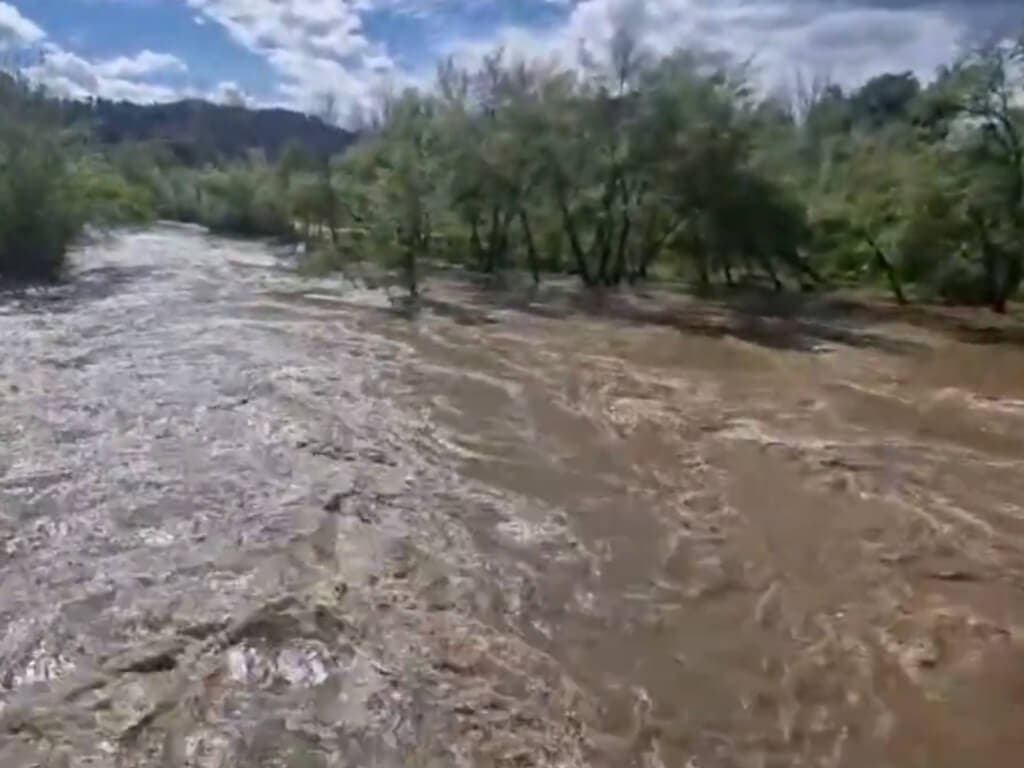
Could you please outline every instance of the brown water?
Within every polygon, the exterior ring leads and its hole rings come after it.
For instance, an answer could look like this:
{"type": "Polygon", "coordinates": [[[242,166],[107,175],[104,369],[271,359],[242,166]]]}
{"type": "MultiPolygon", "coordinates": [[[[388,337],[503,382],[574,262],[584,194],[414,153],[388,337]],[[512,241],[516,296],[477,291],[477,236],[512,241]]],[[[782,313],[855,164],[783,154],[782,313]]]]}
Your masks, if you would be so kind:
{"type": "Polygon", "coordinates": [[[581,304],[562,295],[515,302],[453,283],[439,284],[416,316],[394,311],[382,292],[299,281],[267,247],[209,238],[194,230],[162,227],[85,248],[75,278],[62,287],[0,297],[0,766],[573,766],[1003,768],[1020,760],[1024,733],[1024,347],[1011,331],[977,329],[991,319],[817,307],[792,315],[775,306],[737,308],[666,297],[606,297],[581,304]]]}

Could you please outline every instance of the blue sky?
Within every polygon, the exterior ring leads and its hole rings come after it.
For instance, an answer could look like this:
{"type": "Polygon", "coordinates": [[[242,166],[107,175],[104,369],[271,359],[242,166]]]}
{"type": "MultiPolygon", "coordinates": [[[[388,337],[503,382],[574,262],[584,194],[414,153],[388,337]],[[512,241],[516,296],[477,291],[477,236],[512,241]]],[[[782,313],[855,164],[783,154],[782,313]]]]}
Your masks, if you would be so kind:
{"type": "Polygon", "coordinates": [[[29,75],[65,94],[156,101],[193,96],[313,109],[327,91],[335,94],[342,109],[369,102],[381,88],[427,81],[438,58],[449,55],[471,59],[501,44],[514,55],[572,57],[581,39],[598,52],[617,25],[627,25],[655,52],[695,44],[753,57],[765,82],[780,82],[800,71],[852,83],[883,71],[911,69],[926,77],[964,45],[997,30],[1024,24],[1024,0],[0,0],[0,51],[8,61],[13,50],[29,75]]]}

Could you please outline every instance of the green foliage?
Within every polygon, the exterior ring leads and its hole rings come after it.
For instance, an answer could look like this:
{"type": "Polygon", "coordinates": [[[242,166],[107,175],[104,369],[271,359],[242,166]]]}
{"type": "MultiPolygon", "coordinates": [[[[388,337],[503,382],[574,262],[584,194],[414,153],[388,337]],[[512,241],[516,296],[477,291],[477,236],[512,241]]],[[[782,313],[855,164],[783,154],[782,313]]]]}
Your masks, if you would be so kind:
{"type": "Polygon", "coordinates": [[[94,223],[109,226],[147,222],[153,218],[156,210],[156,192],[151,178],[134,178],[124,173],[106,158],[101,155],[86,155],[75,162],[73,180],[76,196],[82,201],[89,218],[94,223]]]}
{"type": "Polygon", "coordinates": [[[805,197],[815,224],[815,258],[827,272],[850,280],[884,276],[898,298],[904,301],[903,285],[912,286],[917,295],[964,303],[985,303],[1002,312],[1021,282],[1024,229],[1024,123],[1018,97],[1024,84],[1024,49],[1019,45],[1000,45],[973,52],[941,72],[935,81],[923,89],[911,75],[887,75],[876,78],[848,97],[836,88],[825,88],[808,107],[808,120],[803,124],[805,197]]]}
{"type": "Polygon", "coordinates": [[[153,187],[155,198],[155,213],[158,218],[196,224],[203,222],[203,213],[202,176],[200,172],[185,168],[171,168],[153,178],[153,187]]]}
{"type": "Polygon", "coordinates": [[[925,89],[911,73],[882,74],[849,93],[827,82],[806,86],[792,109],[781,100],[757,98],[744,71],[720,56],[680,52],[658,60],[621,31],[605,57],[584,53],[578,69],[510,61],[500,52],[485,58],[475,70],[444,62],[432,93],[407,92],[385,101],[364,141],[325,171],[294,146],[282,155],[277,173],[318,267],[343,266],[367,255],[400,274],[411,293],[419,289],[422,266],[443,261],[496,276],[507,270],[526,269],[537,282],[545,272],[570,272],[588,286],[612,286],[666,273],[689,275],[702,284],[756,280],[776,287],[878,281],[904,302],[912,295],[975,302],[981,294],[998,309],[1016,289],[1021,272],[1015,249],[1021,180],[1016,108],[1005,96],[1013,86],[1015,49],[993,49],[963,60],[925,89]]]}
{"type": "Polygon", "coordinates": [[[433,214],[437,210],[435,161],[439,140],[434,120],[434,102],[413,91],[408,91],[385,104],[386,126],[381,136],[353,158],[352,169],[357,184],[362,188],[357,200],[358,218],[365,223],[367,240],[385,262],[397,268],[410,295],[418,294],[422,261],[430,252],[433,239],[433,214]]]}
{"type": "Polygon", "coordinates": [[[293,233],[292,217],[272,169],[259,161],[222,170],[215,170],[204,175],[197,190],[199,201],[199,221],[215,232],[256,237],[290,237],[293,233]]]}
{"type": "Polygon", "coordinates": [[[155,194],[147,180],[138,174],[129,174],[118,162],[94,151],[82,133],[62,128],[60,105],[18,78],[0,73],[0,276],[22,280],[53,279],[61,275],[68,250],[89,222],[101,226],[150,220],[154,212],[155,194]]]}
{"type": "Polygon", "coordinates": [[[83,210],[67,148],[67,140],[53,126],[52,106],[45,97],[22,80],[0,73],[0,276],[19,279],[51,279],[57,277],[63,268],[66,250],[84,225],[83,210]]]}
{"type": "Polygon", "coordinates": [[[84,225],[83,201],[78,193],[70,164],[60,146],[48,138],[32,138],[24,134],[12,137],[9,133],[0,147],[0,276],[22,279],[53,279],[62,271],[67,250],[84,225]]]}
{"type": "Polygon", "coordinates": [[[921,91],[921,84],[911,71],[897,74],[888,73],[873,78],[867,82],[849,98],[851,120],[856,125],[877,129],[893,123],[907,119],[911,116],[916,101],[921,91]]]}
{"type": "Polygon", "coordinates": [[[759,168],[754,137],[760,114],[741,73],[723,61],[683,53],[656,62],[626,36],[619,36],[608,59],[586,58],[583,75],[551,65],[507,62],[501,53],[485,58],[478,70],[462,70],[449,61],[440,67],[437,90],[431,95],[409,91],[383,105],[374,135],[346,155],[323,187],[301,176],[291,182],[298,220],[320,220],[336,240],[337,264],[355,249],[350,232],[358,231],[363,241],[358,247],[400,271],[410,292],[417,292],[423,265],[442,260],[496,276],[509,269],[527,269],[537,282],[545,271],[570,271],[588,285],[613,285],[643,279],[660,256],[673,255],[684,271],[691,268],[705,281],[743,268],[764,275],[781,287],[781,271],[802,282],[814,273],[802,252],[810,238],[806,211],[792,191],[759,168]],[[324,196],[332,200],[330,221],[322,214],[324,196]]]}
{"type": "Polygon", "coordinates": [[[977,262],[959,256],[952,258],[944,258],[936,269],[928,275],[925,285],[928,293],[948,303],[968,305],[985,305],[990,301],[984,268],[977,262]]]}

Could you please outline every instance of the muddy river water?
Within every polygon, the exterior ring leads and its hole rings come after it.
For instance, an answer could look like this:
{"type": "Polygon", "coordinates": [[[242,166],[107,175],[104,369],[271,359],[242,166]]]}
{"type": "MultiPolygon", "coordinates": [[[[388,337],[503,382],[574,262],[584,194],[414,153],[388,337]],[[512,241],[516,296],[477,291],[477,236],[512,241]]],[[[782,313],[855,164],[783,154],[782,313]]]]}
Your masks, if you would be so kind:
{"type": "Polygon", "coordinates": [[[194,229],[163,227],[96,242],[76,254],[76,275],[63,286],[0,296],[0,767],[486,766],[1008,768],[1024,752],[1024,342],[1012,333],[864,308],[797,313],[644,296],[514,301],[464,285],[438,283],[416,316],[393,310],[383,291],[299,280],[269,247],[211,238],[194,229]]]}

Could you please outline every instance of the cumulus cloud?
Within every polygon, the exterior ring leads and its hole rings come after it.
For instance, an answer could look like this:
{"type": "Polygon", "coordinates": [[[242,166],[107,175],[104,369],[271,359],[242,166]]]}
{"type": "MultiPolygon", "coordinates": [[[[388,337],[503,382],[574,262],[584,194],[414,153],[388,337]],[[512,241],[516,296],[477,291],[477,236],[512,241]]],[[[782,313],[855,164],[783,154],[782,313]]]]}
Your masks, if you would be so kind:
{"type": "Polygon", "coordinates": [[[795,72],[812,72],[851,85],[883,72],[912,70],[923,78],[930,78],[939,66],[949,62],[976,31],[968,17],[957,12],[957,3],[904,0],[761,0],[755,3],[744,0],[583,0],[572,5],[563,24],[543,32],[519,26],[506,27],[487,37],[450,41],[446,52],[459,56],[475,56],[498,45],[517,56],[557,56],[571,62],[581,43],[597,53],[605,49],[615,30],[624,25],[653,53],[666,53],[682,46],[726,52],[743,61],[749,61],[767,88],[791,79],[795,72]]]}
{"type": "Polygon", "coordinates": [[[33,44],[43,39],[45,35],[42,29],[33,22],[21,15],[17,8],[5,2],[0,2],[0,47],[15,45],[33,44]]]}
{"type": "Polygon", "coordinates": [[[132,56],[122,56],[112,59],[98,62],[95,66],[99,74],[107,77],[118,78],[140,78],[163,73],[186,73],[188,68],[185,62],[176,56],[170,54],[154,52],[147,49],[132,56]]]}
{"type": "Polygon", "coordinates": [[[185,0],[195,13],[222,26],[237,43],[264,57],[281,78],[277,94],[286,102],[299,108],[312,109],[325,92],[333,93],[340,102],[350,105],[366,102],[375,84],[397,74],[397,66],[383,45],[370,40],[364,30],[362,14],[373,8],[373,0],[354,0],[350,2],[335,0],[185,0]]]}
{"type": "Polygon", "coordinates": [[[243,88],[233,81],[224,81],[217,84],[207,96],[212,101],[230,106],[236,106],[241,107],[250,106],[254,106],[253,101],[243,88]]]}
{"type": "Polygon", "coordinates": [[[147,102],[168,101],[183,97],[184,89],[140,79],[137,75],[163,71],[171,64],[161,55],[146,51],[135,57],[125,57],[99,62],[91,61],[51,43],[44,43],[39,63],[25,69],[25,74],[31,79],[44,85],[52,92],[67,98],[103,97],[108,99],[147,102]]]}
{"type": "Polygon", "coordinates": [[[134,55],[98,60],[86,59],[66,49],[48,38],[46,32],[33,21],[23,16],[9,4],[0,1],[0,43],[7,39],[13,49],[33,49],[32,64],[23,69],[23,74],[33,81],[42,84],[53,93],[69,98],[101,97],[110,99],[143,102],[170,101],[192,93],[186,87],[151,81],[154,76],[181,75],[187,72],[187,65],[179,57],[146,49],[134,55]]]}
{"type": "Polygon", "coordinates": [[[851,85],[883,72],[911,70],[926,79],[986,29],[1005,29],[1012,20],[1024,25],[1024,0],[518,0],[514,7],[506,0],[182,0],[198,18],[221,25],[238,44],[263,57],[280,77],[269,99],[312,110],[326,92],[334,93],[343,111],[366,105],[384,84],[422,83],[429,80],[435,60],[448,54],[470,60],[501,46],[513,56],[559,58],[572,63],[581,43],[600,54],[616,28],[626,24],[653,53],[665,53],[682,46],[723,51],[752,62],[767,89],[792,79],[796,72],[817,74],[851,85]],[[411,52],[408,37],[401,40],[406,50],[389,48],[387,22],[398,19],[423,33],[411,52]]]}
{"type": "Polygon", "coordinates": [[[1015,23],[1024,25],[1024,0],[515,0],[307,0],[175,0],[188,9],[195,22],[220,25],[237,44],[265,59],[278,76],[266,100],[313,110],[327,91],[334,94],[343,111],[366,105],[381,88],[428,81],[436,59],[449,54],[472,59],[501,45],[514,55],[556,57],[572,63],[581,43],[600,54],[618,26],[627,25],[650,51],[663,54],[679,47],[699,47],[727,52],[742,60],[751,60],[767,88],[792,78],[795,72],[811,72],[851,85],[881,72],[911,70],[926,78],[964,46],[994,29],[1005,30],[1015,23]],[[407,34],[392,39],[390,29],[394,21],[421,34],[418,39],[407,34]]]}

